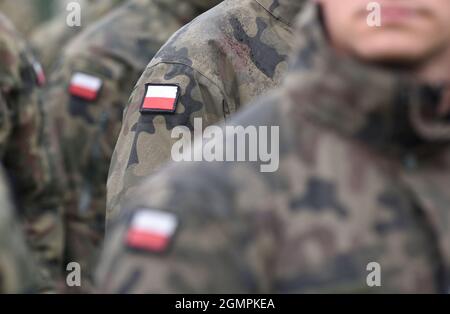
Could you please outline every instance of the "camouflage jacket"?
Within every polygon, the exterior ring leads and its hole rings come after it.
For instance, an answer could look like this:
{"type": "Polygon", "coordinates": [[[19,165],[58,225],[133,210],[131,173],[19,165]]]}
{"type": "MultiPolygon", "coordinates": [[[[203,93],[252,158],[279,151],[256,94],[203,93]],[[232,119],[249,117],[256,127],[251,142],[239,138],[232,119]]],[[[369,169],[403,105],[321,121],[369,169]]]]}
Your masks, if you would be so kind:
{"type": "Polygon", "coordinates": [[[257,96],[279,84],[287,69],[287,58],[292,40],[291,23],[300,10],[304,1],[300,0],[228,0],[198,18],[175,34],[156,55],[141,77],[132,95],[124,118],[124,122],[112,160],[108,181],[107,220],[117,215],[122,197],[129,192],[144,178],[170,159],[170,149],[175,140],[171,138],[172,129],[177,126],[185,126],[192,128],[193,118],[202,117],[204,127],[221,121],[257,96]],[[168,88],[175,83],[179,97],[170,110],[161,110],[157,108],[143,110],[143,100],[151,88],[168,88]]]}
{"type": "MultiPolygon", "coordinates": [[[[367,66],[333,53],[323,36],[315,6],[311,5],[301,17],[298,44],[291,72],[282,88],[235,118],[230,125],[279,127],[279,169],[272,173],[262,173],[257,162],[206,162],[172,165],[144,183],[126,202],[126,209],[118,222],[113,225],[99,269],[99,281],[102,291],[117,293],[253,293],[446,292],[449,286],[450,252],[450,114],[442,115],[441,106],[449,108],[442,98],[445,89],[423,85],[408,78],[408,73],[398,73],[367,66]],[[373,287],[369,270],[379,270],[381,285],[373,287]]],[[[227,141],[215,141],[228,151],[235,146],[227,141]]]]}
{"type": "MultiPolygon", "coordinates": [[[[167,39],[187,21],[195,17],[199,12],[196,6],[191,5],[191,1],[185,1],[181,5],[175,0],[130,0],[84,31],[66,46],[59,64],[52,73],[43,98],[48,114],[56,123],[72,194],[67,207],[67,262],[77,261],[83,265],[84,274],[88,273],[104,234],[106,198],[106,183],[110,160],[121,126],[123,111],[134,85],[150,60],[167,39]]],[[[215,1],[208,1],[211,6],[215,1]]]]}
{"type": "Polygon", "coordinates": [[[31,33],[30,38],[31,45],[33,49],[42,63],[45,70],[50,71],[53,65],[58,61],[61,50],[70,40],[111,11],[125,0],[87,0],[81,7],[81,26],[68,26],[67,21],[69,11],[65,10],[58,14],[49,21],[38,27],[31,33]]]}
{"type": "Polygon", "coordinates": [[[27,239],[34,253],[43,264],[43,276],[48,277],[50,271],[54,277],[60,272],[63,244],[63,238],[61,205],[63,201],[63,194],[65,179],[62,170],[60,156],[52,125],[43,114],[42,107],[38,100],[38,86],[44,83],[41,67],[30,53],[25,43],[16,32],[12,25],[4,16],[0,16],[0,51],[2,58],[0,65],[0,157],[6,169],[12,180],[13,191],[18,203],[19,216],[25,225],[27,239]]]}
{"type": "Polygon", "coordinates": [[[9,188],[2,169],[0,169],[0,261],[0,294],[23,293],[31,293],[37,291],[36,264],[33,263],[24,240],[22,230],[16,218],[16,214],[9,193],[9,188]]]}

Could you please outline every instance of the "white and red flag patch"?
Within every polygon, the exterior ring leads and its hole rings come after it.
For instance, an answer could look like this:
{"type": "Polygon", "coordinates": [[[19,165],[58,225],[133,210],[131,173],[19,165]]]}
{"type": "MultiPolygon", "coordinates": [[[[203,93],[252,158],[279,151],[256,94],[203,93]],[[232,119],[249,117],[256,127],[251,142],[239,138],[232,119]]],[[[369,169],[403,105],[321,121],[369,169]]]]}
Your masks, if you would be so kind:
{"type": "Polygon", "coordinates": [[[34,61],[33,64],[33,68],[35,72],[38,86],[44,86],[46,83],[46,76],[42,66],[38,61],[34,61]]]}
{"type": "Polygon", "coordinates": [[[91,101],[96,100],[99,94],[101,88],[104,82],[99,78],[85,73],[77,72],[72,77],[69,88],[69,93],[73,96],[79,97],[86,100],[91,101]]]}
{"type": "Polygon", "coordinates": [[[134,216],[126,236],[126,242],[129,247],[157,253],[161,253],[167,250],[177,230],[179,224],[178,219],[174,214],[160,211],[145,209],[137,212],[134,216]]]}
{"type": "Polygon", "coordinates": [[[180,87],[176,85],[168,84],[147,84],[144,99],[141,106],[141,113],[150,112],[168,112],[172,113],[176,111],[176,107],[180,91],[180,87]]]}

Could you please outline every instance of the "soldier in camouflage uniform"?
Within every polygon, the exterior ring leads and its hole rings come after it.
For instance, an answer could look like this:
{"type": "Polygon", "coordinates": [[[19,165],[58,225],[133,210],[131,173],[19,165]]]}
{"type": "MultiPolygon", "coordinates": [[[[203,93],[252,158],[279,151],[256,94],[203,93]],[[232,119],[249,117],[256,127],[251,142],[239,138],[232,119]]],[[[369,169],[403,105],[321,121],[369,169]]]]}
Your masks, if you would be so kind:
{"type": "MultiPolygon", "coordinates": [[[[261,173],[258,162],[228,163],[220,162],[171,165],[146,182],[126,202],[126,210],[112,229],[99,270],[99,285],[102,291],[117,293],[223,293],[386,292],[448,292],[450,281],[450,102],[448,85],[436,84],[449,81],[450,39],[450,30],[450,3],[446,0],[412,0],[405,2],[387,0],[382,3],[415,13],[405,20],[393,18],[381,28],[369,30],[366,21],[365,0],[321,0],[322,6],[310,3],[299,21],[298,44],[290,73],[283,87],[233,119],[231,124],[245,127],[260,126],[279,127],[280,159],[278,172],[261,173]],[[330,45],[319,13],[322,8],[327,25],[335,32],[343,23],[351,28],[342,33],[351,46],[330,45]],[[370,262],[381,266],[381,287],[369,287],[366,281],[370,262]],[[372,49],[363,49],[378,41],[390,44],[372,49]],[[335,47],[341,47],[340,54],[336,53],[335,47]]],[[[215,141],[227,151],[236,147],[230,142],[215,141]]]]}
{"type": "Polygon", "coordinates": [[[39,85],[43,84],[45,80],[42,69],[12,25],[4,16],[0,14],[0,53],[2,57],[0,61],[0,157],[8,173],[11,177],[13,191],[18,203],[19,217],[25,225],[26,237],[33,252],[42,265],[42,276],[55,278],[60,274],[64,241],[62,215],[63,192],[65,180],[62,170],[60,157],[54,132],[52,125],[43,114],[42,106],[39,102],[37,93],[39,85]]]}
{"type": "Polygon", "coordinates": [[[67,23],[67,17],[70,12],[65,10],[60,13],[51,20],[47,22],[38,28],[30,35],[30,39],[33,50],[35,51],[45,70],[49,71],[58,60],[61,50],[69,41],[88,27],[107,14],[120,4],[124,2],[124,0],[89,0],[81,4],[81,26],[70,27],[67,23]]]}
{"type": "Polygon", "coordinates": [[[202,4],[191,0],[180,3],[176,0],[131,0],[89,28],[66,46],[62,55],[62,61],[52,74],[48,87],[43,96],[48,113],[57,123],[70,185],[70,190],[74,192],[67,210],[67,256],[68,262],[75,261],[81,263],[85,275],[89,278],[89,265],[95,260],[96,254],[104,235],[106,196],[106,181],[112,153],[120,130],[123,111],[134,85],[150,60],[169,37],[188,21],[219,2],[207,0],[202,4]]]}
{"type": "Polygon", "coordinates": [[[23,293],[31,293],[37,290],[36,265],[32,262],[23,237],[22,231],[15,217],[16,213],[13,208],[9,193],[9,189],[2,169],[0,169],[0,261],[0,294],[23,293]]]}
{"type": "Polygon", "coordinates": [[[131,192],[140,181],[170,159],[170,148],[174,140],[170,137],[174,127],[183,126],[192,127],[194,117],[202,117],[205,127],[221,121],[265,91],[279,85],[287,69],[287,58],[292,41],[291,23],[303,5],[304,0],[228,0],[198,18],[175,34],[156,55],[141,77],[132,95],[125,114],[123,126],[111,163],[107,192],[107,221],[116,216],[121,200],[126,193],[131,192]],[[173,84],[177,85],[179,100],[168,109],[152,106],[148,109],[141,108],[143,96],[152,88],[149,84],[154,84],[156,88],[167,89],[173,84]]]}

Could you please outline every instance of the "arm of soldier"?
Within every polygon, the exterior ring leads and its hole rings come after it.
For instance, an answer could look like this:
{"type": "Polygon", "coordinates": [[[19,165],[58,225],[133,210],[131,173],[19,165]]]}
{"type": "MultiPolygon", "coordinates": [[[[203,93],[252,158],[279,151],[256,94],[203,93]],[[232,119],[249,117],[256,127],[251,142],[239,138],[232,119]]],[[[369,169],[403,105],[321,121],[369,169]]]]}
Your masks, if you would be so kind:
{"type": "Polygon", "coordinates": [[[62,169],[59,149],[54,137],[54,131],[52,125],[44,116],[36,87],[34,72],[31,63],[24,63],[22,69],[22,83],[15,92],[15,96],[9,94],[7,99],[12,112],[12,130],[4,160],[6,166],[14,181],[15,192],[20,212],[20,217],[24,223],[26,231],[26,238],[36,258],[41,264],[42,276],[46,278],[52,277],[54,280],[60,273],[63,250],[62,203],[63,203],[65,179],[62,169]]]}
{"type": "Polygon", "coordinates": [[[25,243],[21,229],[15,217],[15,213],[11,201],[5,178],[3,174],[3,170],[0,170],[0,262],[0,293],[29,293],[37,291],[37,270],[31,259],[25,243]]]}
{"type": "MultiPolygon", "coordinates": [[[[64,159],[64,165],[67,173],[70,191],[66,208],[66,256],[67,262],[77,262],[82,266],[84,278],[89,278],[89,270],[102,240],[104,232],[105,203],[106,189],[105,185],[110,159],[120,128],[123,109],[132,86],[127,80],[136,81],[138,74],[131,70],[124,63],[101,54],[92,53],[74,54],[66,53],[60,67],[56,68],[50,78],[50,84],[45,90],[44,96],[46,112],[57,125],[58,140],[62,148],[64,159]]],[[[88,284],[83,280],[84,287],[88,284]]]]}
{"type": "Polygon", "coordinates": [[[153,173],[162,165],[171,160],[172,145],[180,138],[171,136],[176,127],[186,127],[192,132],[194,128],[194,119],[199,117],[203,128],[223,120],[227,112],[227,105],[223,94],[218,86],[205,76],[189,66],[182,64],[160,63],[146,69],[136,86],[131,97],[125,113],[121,132],[114,152],[110,169],[107,190],[107,222],[118,215],[123,197],[127,194],[133,192],[133,188],[137,186],[144,178],[153,173]],[[148,109],[142,110],[143,105],[150,88],[169,88],[177,85],[179,96],[174,105],[176,112],[161,112],[156,104],[153,108],[151,101],[148,109]]]}
{"type": "MultiPolygon", "coordinates": [[[[233,164],[214,167],[202,163],[197,167],[184,167],[172,166],[144,183],[126,202],[127,210],[118,222],[113,224],[98,270],[98,283],[101,291],[111,293],[260,293],[270,291],[272,276],[270,269],[271,258],[275,255],[276,219],[274,212],[264,210],[256,211],[238,195],[243,186],[256,186],[235,179],[235,174],[245,169],[232,170],[233,164]]],[[[261,194],[269,194],[263,188],[261,194]]]]}

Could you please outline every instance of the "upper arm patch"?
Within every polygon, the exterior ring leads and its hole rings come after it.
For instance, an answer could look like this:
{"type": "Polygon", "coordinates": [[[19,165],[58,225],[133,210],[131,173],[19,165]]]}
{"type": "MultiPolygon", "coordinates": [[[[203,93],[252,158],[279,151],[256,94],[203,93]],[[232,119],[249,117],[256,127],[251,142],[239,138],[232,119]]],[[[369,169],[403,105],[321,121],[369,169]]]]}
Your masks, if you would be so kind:
{"type": "Polygon", "coordinates": [[[179,226],[179,218],[174,214],[157,210],[145,209],[141,209],[133,215],[131,222],[126,235],[126,245],[131,248],[142,250],[154,253],[163,253],[167,251],[171,244],[179,226]]]}
{"type": "Polygon", "coordinates": [[[146,84],[144,98],[141,105],[140,110],[141,113],[175,113],[177,105],[180,94],[180,86],[173,84],[146,84]]]}
{"type": "Polygon", "coordinates": [[[34,61],[32,65],[36,76],[36,83],[41,87],[45,85],[46,83],[46,76],[42,66],[38,61],[34,61]]]}
{"type": "Polygon", "coordinates": [[[98,97],[101,87],[102,89],[103,81],[99,78],[88,74],[77,72],[73,74],[70,82],[69,91],[70,94],[88,101],[95,101],[98,97]]]}

